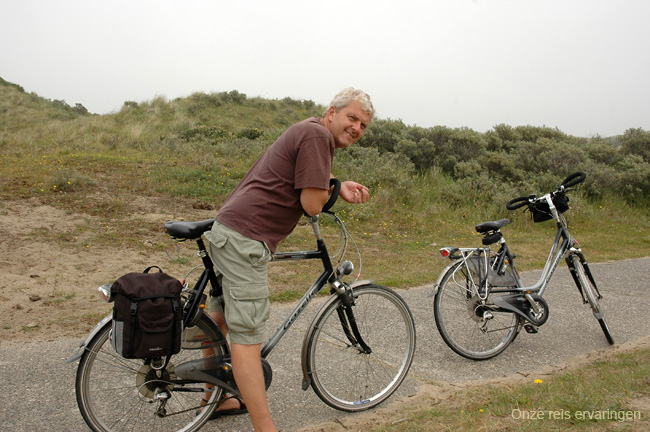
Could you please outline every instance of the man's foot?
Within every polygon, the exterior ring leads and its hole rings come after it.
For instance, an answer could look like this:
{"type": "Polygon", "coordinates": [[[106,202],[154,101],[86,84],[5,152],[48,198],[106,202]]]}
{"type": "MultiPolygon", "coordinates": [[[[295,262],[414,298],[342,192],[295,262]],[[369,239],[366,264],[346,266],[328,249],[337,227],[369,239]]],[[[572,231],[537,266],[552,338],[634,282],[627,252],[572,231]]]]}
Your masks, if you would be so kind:
{"type": "Polygon", "coordinates": [[[212,420],[218,418],[222,416],[239,415],[247,413],[247,408],[245,404],[242,399],[237,396],[228,396],[222,400],[220,404],[216,410],[215,410],[210,419],[212,420]]]}
{"type": "MultiPolygon", "coordinates": [[[[210,417],[210,420],[213,420],[223,416],[237,415],[244,414],[248,412],[246,406],[242,400],[237,396],[227,396],[221,400],[220,404],[210,417]]],[[[205,406],[209,400],[203,399],[200,405],[205,406]]],[[[201,408],[196,412],[197,416],[201,411],[201,408]]]]}

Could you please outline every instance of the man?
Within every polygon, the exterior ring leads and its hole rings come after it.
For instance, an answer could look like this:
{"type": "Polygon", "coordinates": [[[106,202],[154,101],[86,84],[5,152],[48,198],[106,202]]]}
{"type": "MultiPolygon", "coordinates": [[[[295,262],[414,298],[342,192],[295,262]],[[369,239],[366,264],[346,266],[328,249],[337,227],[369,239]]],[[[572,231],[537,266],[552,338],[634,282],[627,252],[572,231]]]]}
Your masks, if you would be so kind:
{"type": "MultiPolygon", "coordinates": [[[[291,233],[304,213],[312,216],[320,213],[329,196],[329,183],[335,149],[348,147],[358,141],[374,116],[374,109],[368,95],[359,90],[348,88],[337,94],[323,117],[307,119],[292,126],[263,154],[237,186],[218,212],[212,231],[205,233],[217,272],[221,274],[225,306],[225,314],[230,336],[233,373],[256,432],[276,431],[267,403],[260,354],[265,327],[270,311],[267,265],[279,242],[291,233]]],[[[340,197],[350,203],[362,203],[368,201],[369,193],[367,187],[352,181],[342,182],[340,197]]],[[[242,406],[226,406],[226,404],[241,404],[237,399],[229,399],[219,409],[236,410],[242,406]]],[[[217,322],[223,322],[217,306],[210,306],[210,312],[217,322]]]]}

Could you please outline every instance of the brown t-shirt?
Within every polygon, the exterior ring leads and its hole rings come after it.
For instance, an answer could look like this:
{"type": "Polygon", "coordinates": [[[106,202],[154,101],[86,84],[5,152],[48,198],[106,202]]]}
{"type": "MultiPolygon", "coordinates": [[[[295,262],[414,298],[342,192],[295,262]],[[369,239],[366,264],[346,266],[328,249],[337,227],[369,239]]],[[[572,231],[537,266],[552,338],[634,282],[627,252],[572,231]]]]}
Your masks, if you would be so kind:
{"type": "Polygon", "coordinates": [[[282,134],[272,146],[265,152],[244,177],[224,203],[216,217],[217,221],[252,239],[265,242],[271,251],[275,252],[279,242],[291,233],[304,213],[300,203],[300,193],[303,188],[329,189],[329,182],[335,148],[335,144],[332,134],[323,126],[318,118],[310,118],[294,125],[282,134]]]}

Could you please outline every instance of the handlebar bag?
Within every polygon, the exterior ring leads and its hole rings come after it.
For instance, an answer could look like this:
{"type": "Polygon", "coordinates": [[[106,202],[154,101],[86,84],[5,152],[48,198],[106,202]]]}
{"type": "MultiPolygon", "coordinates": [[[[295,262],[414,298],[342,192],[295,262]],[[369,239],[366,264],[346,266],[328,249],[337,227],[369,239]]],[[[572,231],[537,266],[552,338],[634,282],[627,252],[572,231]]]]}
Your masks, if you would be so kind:
{"type": "Polygon", "coordinates": [[[125,358],[138,358],[142,359],[162,357],[178,353],[181,347],[182,327],[182,304],[180,295],[182,290],[182,285],[180,281],[162,272],[148,273],[150,266],[142,273],[129,273],[117,279],[111,287],[111,293],[114,299],[111,342],[116,352],[125,358]]]}
{"type": "MultiPolygon", "coordinates": [[[[533,216],[533,220],[535,223],[542,222],[549,220],[553,217],[547,202],[542,200],[528,206],[529,210],[533,216]]],[[[569,197],[563,193],[558,193],[552,197],[553,203],[559,213],[563,213],[569,209],[569,197]]]]}

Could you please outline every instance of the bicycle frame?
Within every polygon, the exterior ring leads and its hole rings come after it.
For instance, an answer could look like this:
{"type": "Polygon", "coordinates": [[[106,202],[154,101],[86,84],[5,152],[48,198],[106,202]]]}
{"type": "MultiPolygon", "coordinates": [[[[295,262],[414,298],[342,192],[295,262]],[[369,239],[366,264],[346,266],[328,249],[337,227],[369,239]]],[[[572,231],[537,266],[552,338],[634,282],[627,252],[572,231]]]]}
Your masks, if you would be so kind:
{"type": "MultiPolygon", "coordinates": [[[[572,254],[580,251],[579,247],[575,248],[577,243],[570,234],[566,226],[566,223],[557,211],[552,201],[550,193],[542,197],[548,204],[552,214],[556,222],[557,232],[546,262],[539,280],[534,284],[530,286],[523,286],[519,274],[515,271],[515,277],[520,287],[512,291],[526,292],[530,291],[542,296],[548,287],[551,279],[559,265],[560,260],[565,257],[567,253],[572,254]]],[[[510,260],[511,267],[515,268],[514,260],[510,260]]]]}
{"type": "MultiPolygon", "coordinates": [[[[581,253],[580,247],[575,247],[577,243],[570,234],[563,220],[553,204],[550,193],[540,198],[547,201],[556,222],[557,232],[553,243],[540,277],[536,283],[530,286],[524,286],[516,267],[514,257],[510,251],[504,238],[499,241],[501,249],[495,254],[499,257],[492,267],[488,266],[487,260],[491,251],[490,247],[482,248],[456,248],[455,250],[460,253],[459,259],[463,260],[467,266],[467,259],[473,256],[485,255],[485,264],[483,268],[487,269],[485,278],[480,280],[483,290],[477,289],[476,294],[484,300],[491,293],[512,293],[521,292],[534,293],[542,296],[548,287],[551,279],[559,265],[560,260],[568,254],[581,253]],[[508,263],[517,285],[500,289],[495,287],[488,291],[488,271],[493,270],[502,273],[508,263]]],[[[434,286],[433,296],[435,295],[444,275],[458,260],[453,260],[441,273],[434,286]]]]}
{"type": "MultiPolygon", "coordinates": [[[[320,259],[323,264],[323,271],[283,322],[269,339],[262,347],[261,357],[266,359],[309,304],[328,283],[333,291],[341,295],[347,292],[344,284],[340,281],[334,269],[326,246],[320,232],[319,221],[319,215],[308,218],[317,240],[317,249],[310,251],[280,252],[273,254],[272,261],[276,262],[320,259]]],[[[207,254],[203,241],[199,237],[197,241],[205,269],[200,276],[193,290],[196,294],[189,310],[199,310],[197,303],[205,302],[203,292],[210,281],[213,287],[220,286],[210,258],[207,254]]],[[[369,280],[360,280],[348,286],[353,288],[371,283],[369,280]]],[[[364,345],[361,337],[356,330],[356,324],[351,325],[355,337],[358,343],[364,345]]],[[[190,326],[196,316],[186,316],[186,326],[190,326]]]]}
{"type": "MultiPolygon", "coordinates": [[[[272,261],[289,261],[315,259],[320,259],[323,264],[324,270],[304,295],[285,320],[263,346],[261,354],[263,359],[267,357],[302,313],[309,303],[315,298],[328,282],[333,291],[341,295],[347,292],[346,284],[341,282],[334,269],[325,244],[320,232],[319,221],[319,215],[308,218],[317,240],[317,249],[310,251],[282,252],[273,255],[272,261]]],[[[199,237],[196,241],[199,249],[198,255],[202,260],[204,269],[196,282],[185,307],[190,312],[184,316],[184,324],[185,328],[193,326],[202,310],[199,306],[205,302],[207,296],[204,292],[209,283],[214,287],[220,287],[211,259],[208,254],[203,240],[199,237]]],[[[66,361],[70,362],[78,360],[84,352],[85,347],[100,330],[105,325],[111,321],[112,313],[101,320],[83,341],[79,345],[78,352],[66,361]]],[[[347,286],[350,290],[359,286],[370,284],[371,280],[359,280],[347,286]]],[[[355,324],[350,324],[358,343],[364,346],[363,339],[359,334],[355,324]]]]}
{"type": "Polygon", "coordinates": [[[264,345],[261,352],[262,358],[266,358],[271,352],[308,305],[318,294],[334,273],[334,270],[324,241],[320,233],[320,229],[318,223],[319,215],[308,218],[317,239],[317,250],[311,251],[286,252],[274,253],[272,261],[306,260],[311,259],[320,259],[324,265],[324,270],[303,296],[281,325],[264,345]]]}

